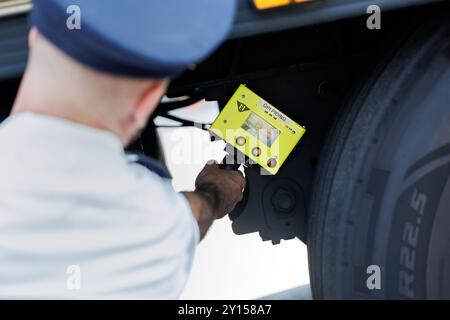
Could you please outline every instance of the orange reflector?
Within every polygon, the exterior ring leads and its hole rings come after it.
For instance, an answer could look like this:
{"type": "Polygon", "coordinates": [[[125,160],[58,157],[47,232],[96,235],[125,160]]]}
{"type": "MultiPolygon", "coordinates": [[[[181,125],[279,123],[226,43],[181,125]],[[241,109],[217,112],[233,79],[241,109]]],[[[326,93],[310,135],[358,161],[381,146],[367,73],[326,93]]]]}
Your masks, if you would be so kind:
{"type": "Polygon", "coordinates": [[[313,0],[253,0],[253,2],[255,6],[258,10],[264,10],[278,7],[287,6],[296,3],[300,3],[312,1],[313,0]]]}
{"type": "Polygon", "coordinates": [[[263,10],[277,7],[289,5],[292,3],[292,0],[253,0],[255,7],[259,10],[263,10]]]}

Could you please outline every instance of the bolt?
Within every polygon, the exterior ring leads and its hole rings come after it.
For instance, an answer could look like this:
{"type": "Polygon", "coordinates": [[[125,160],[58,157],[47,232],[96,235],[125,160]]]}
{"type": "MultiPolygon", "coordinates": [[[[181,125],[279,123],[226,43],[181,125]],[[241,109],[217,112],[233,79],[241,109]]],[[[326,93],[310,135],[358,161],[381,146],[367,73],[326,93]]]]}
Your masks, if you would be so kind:
{"type": "Polygon", "coordinates": [[[271,201],[276,211],[282,212],[284,213],[288,213],[292,212],[295,207],[296,203],[295,196],[292,192],[286,189],[282,188],[276,191],[273,195],[271,199],[271,201]]]}

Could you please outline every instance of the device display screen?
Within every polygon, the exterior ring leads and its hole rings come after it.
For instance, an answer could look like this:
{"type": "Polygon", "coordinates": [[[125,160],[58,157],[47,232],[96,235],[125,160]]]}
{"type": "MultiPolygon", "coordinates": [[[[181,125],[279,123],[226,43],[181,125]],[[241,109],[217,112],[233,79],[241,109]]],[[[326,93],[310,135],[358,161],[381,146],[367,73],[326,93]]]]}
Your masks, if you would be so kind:
{"type": "Polygon", "coordinates": [[[280,130],[272,126],[252,111],[249,116],[246,120],[242,126],[242,130],[243,129],[259,139],[269,147],[274,143],[280,134],[280,130]]]}

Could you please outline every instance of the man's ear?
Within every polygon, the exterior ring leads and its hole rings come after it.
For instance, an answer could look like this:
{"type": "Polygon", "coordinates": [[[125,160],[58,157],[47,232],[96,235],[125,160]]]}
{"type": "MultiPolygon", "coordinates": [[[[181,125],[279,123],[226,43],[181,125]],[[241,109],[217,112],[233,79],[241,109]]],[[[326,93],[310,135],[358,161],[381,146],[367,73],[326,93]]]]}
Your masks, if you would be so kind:
{"type": "Polygon", "coordinates": [[[32,27],[29,32],[28,37],[28,44],[29,48],[32,48],[38,37],[38,31],[36,27],[32,27]]]}
{"type": "Polygon", "coordinates": [[[152,81],[136,103],[134,109],[134,115],[135,123],[140,131],[142,129],[147,125],[147,121],[158,105],[161,99],[166,92],[169,82],[168,80],[152,80],[152,81]]]}

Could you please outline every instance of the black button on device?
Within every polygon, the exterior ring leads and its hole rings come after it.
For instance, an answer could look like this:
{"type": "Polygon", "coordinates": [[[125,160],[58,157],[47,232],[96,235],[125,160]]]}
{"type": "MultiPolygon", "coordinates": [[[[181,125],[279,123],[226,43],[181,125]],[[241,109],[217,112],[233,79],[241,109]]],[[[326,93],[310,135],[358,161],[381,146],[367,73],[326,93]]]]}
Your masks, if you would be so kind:
{"type": "Polygon", "coordinates": [[[259,157],[260,156],[262,152],[260,148],[258,147],[256,147],[252,149],[252,153],[255,157],[259,157]]]}
{"type": "Polygon", "coordinates": [[[242,136],[240,136],[236,138],[236,144],[240,146],[242,146],[246,144],[246,138],[242,136]]]}

